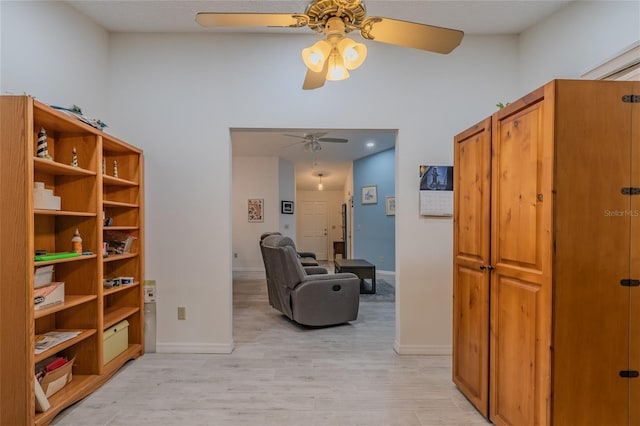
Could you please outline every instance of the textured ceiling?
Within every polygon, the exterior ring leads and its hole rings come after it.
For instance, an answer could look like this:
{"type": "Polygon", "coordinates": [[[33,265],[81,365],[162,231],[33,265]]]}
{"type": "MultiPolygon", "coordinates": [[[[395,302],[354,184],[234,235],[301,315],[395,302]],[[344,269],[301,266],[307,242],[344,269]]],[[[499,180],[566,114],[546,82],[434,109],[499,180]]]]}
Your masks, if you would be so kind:
{"type": "MultiPolygon", "coordinates": [[[[258,32],[258,29],[214,29],[203,29],[194,22],[196,12],[242,12],[265,13],[304,13],[308,2],[295,0],[275,1],[252,1],[236,0],[226,1],[206,0],[200,1],[180,0],[66,0],[67,3],[91,18],[107,30],[114,32],[182,32],[233,31],[258,32]]],[[[569,0],[555,0],[533,1],[520,0],[498,1],[467,1],[449,0],[445,1],[403,0],[366,0],[365,4],[367,9],[367,16],[380,16],[458,29],[468,34],[518,34],[570,2],[569,0]]],[[[293,31],[311,31],[305,28],[293,31]]],[[[267,31],[284,31],[271,29],[267,31]]]]}
{"type": "MultiPolygon", "coordinates": [[[[323,183],[326,189],[342,190],[351,161],[393,147],[395,143],[395,131],[362,130],[302,129],[236,129],[231,132],[234,156],[277,156],[295,163],[297,189],[314,190],[317,186],[319,173],[324,173],[323,183]],[[322,143],[322,151],[312,153],[304,150],[302,144],[290,145],[296,142],[295,138],[284,136],[285,133],[302,135],[320,130],[327,131],[327,137],[341,137],[350,139],[348,144],[322,143]],[[367,141],[375,141],[374,149],[364,147],[367,141]]],[[[65,0],[68,4],[93,20],[110,32],[217,32],[254,33],[271,32],[305,34],[314,34],[307,28],[292,29],[228,28],[223,29],[201,28],[195,21],[196,12],[294,13],[304,13],[308,1],[286,0],[282,1],[206,0],[65,0]]],[[[366,0],[367,16],[379,16],[458,29],[468,34],[518,34],[565,6],[570,0],[528,1],[524,0],[494,1],[480,1],[366,0]]]]}
{"type": "Polygon", "coordinates": [[[323,185],[326,190],[342,190],[349,171],[351,161],[395,147],[396,132],[392,130],[370,130],[288,129],[232,129],[231,133],[233,156],[275,156],[288,160],[295,164],[296,177],[296,188],[302,190],[315,190],[319,182],[318,173],[323,173],[323,185]],[[304,140],[286,135],[295,135],[302,136],[319,131],[327,132],[324,137],[349,139],[347,143],[320,142],[322,149],[316,153],[305,150],[304,140]],[[367,147],[367,143],[373,143],[374,147],[367,147]]]}

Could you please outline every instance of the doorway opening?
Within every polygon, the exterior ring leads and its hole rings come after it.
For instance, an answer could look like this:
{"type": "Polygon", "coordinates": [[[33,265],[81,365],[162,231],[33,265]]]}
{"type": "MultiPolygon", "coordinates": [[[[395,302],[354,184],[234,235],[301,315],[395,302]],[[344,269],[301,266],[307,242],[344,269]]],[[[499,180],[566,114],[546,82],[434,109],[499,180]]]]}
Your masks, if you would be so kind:
{"type": "MultiPolygon", "coordinates": [[[[365,158],[374,158],[388,151],[395,152],[397,133],[396,129],[364,129],[230,128],[232,160],[232,276],[234,281],[243,279],[264,280],[265,272],[258,241],[261,233],[277,231],[294,239],[298,250],[315,252],[320,264],[333,274],[334,243],[344,243],[344,254],[336,254],[348,258],[360,257],[364,242],[358,247],[359,233],[367,232],[366,224],[374,223],[358,217],[353,205],[361,203],[360,190],[361,181],[377,186],[379,199],[376,205],[369,203],[359,212],[364,215],[381,216],[385,223],[377,226],[391,226],[390,233],[375,233],[386,237],[390,241],[379,241],[379,245],[393,247],[393,253],[373,257],[367,260],[377,265],[377,271],[387,274],[395,307],[395,218],[385,215],[385,197],[394,196],[397,176],[394,153],[391,162],[382,167],[369,166],[369,174],[363,177],[355,164],[365,158]],[[309,134],[320,134],[329,139],[345,139],[345,143],[319,142],[320,148],[310,148],[306,143],[298,143],[309,134]],[[247,220],[247,202],[262,199],[263,215],[260,222],[247,220]],[[389,267],[381,266],[381,259],[389,267]],[[321,181],[322,191],[317,187],[321,181]],[[281,207],[286,202],[286,211],[281,207]]],[[[271,308],[265,300],[267,311],[271,308]]]]}

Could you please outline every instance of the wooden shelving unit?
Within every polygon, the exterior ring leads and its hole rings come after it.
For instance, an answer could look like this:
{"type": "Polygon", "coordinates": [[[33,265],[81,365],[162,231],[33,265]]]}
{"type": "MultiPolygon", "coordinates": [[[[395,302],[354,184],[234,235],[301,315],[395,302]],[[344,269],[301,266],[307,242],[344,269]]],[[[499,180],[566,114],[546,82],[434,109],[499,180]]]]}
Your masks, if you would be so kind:
{"type": "Polygon", "coordinates": [[[143,154],[141,150],[27,96],[0,96],[0,125],[2,129],[0,150],[3,166],[0,170],[0,189],[3,205],[12,206],[1,214],[0,266],[0,358],[4,366],[0,383],[0,396],[3,400],[0,424],[47,425],[60,411],[99,388],[127,361],[144,354],[144,335],[143,282],[144,278],[143,173],[143,154]],[[54,355],[75,358],[72,381],[48,399],[52,408],[43,413],[35,413],[34,379],[35,363],[54,355]],[[54,281],[65,282],[65,302],[38,310],[34,309],[34,268],[54,264],[54,281]],[[129,321],[128,345],[118,356],[105,365],[103,358],[105,329],[123,320],[129,321]],[[80,334],[39,354],[34,354],[35,336],[53,330],[77,330],[80,334]],[[71,251],[71,237],[77,228],[83,238],[83,251],[92,254],[46,261],[34,261],[35,249],[50,253],[71,251]],[[102,258],[103,244],[111,233],[121,233],[135,237],[129,253],[102,258]],[[61,210],[34,209],[34,182],[41,182],[61,199],[61,210]],[[112,277],[133,277],[134,284],[103,290],[103,279],[112,277]],[[45,129],[50,159],[37,157],[38,132],[45,129]],[[71,166],[73,150],[77,151],[78,167],[71,166]],[[112,217],[112,226],[104,227],[102,217],[112,217]],[[114,162],[117,162],[118,175],[114,177],[114,162]]]}

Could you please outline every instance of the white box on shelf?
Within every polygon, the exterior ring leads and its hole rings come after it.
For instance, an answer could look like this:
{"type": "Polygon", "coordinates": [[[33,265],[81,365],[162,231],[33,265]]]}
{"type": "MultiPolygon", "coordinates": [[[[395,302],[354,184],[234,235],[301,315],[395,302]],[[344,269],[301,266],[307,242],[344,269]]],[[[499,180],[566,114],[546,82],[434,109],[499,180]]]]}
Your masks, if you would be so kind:
{"type": "Polygon", "coordinates": [[[104,330],[103,339],[103,364],[106,364],[128,348],[128,333],[129,321],[124,320],[109,328],[104,330]]]}
{"type": "Polygon", "coordinates": [[[35,268],[34,285],[35,288],[39,288],[50,284],[52,281],[54,269],[54,265],[50,265],[46,266],[40,267],[35,268]]]}
{"type": "Polygon", "coordinates": [[[56,304],[63,303],[65,298],[64,289],[64,282],[54,282],[50,284],[50,285],[38,288],[34,290],[34,300],[35,310],[46,308],[56,304]]]}
{"type": "Polygon", "coordinates": [[[34,199],[34,209],[61,210],[61,197],[53,195],[53,191],[45,188],[43,182],[35,182],[34,185],[33,195],[34,199]]]}

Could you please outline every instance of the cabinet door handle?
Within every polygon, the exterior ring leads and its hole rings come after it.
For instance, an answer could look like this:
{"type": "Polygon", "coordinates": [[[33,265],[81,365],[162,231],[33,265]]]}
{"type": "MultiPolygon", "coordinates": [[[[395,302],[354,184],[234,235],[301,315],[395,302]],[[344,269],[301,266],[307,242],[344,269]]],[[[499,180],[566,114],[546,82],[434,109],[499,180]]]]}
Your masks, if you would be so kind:
{"type": "Polygon", "coordinates": [[[480,265],[479,269],[482,271],[483,271],[488,268],[484,265],[480,265]]]}
{"type": "Polygon", "coordinates": [[[484,265],[480,265],[479,269],[483,271],[485,270],[485,269],[490,271],[496,268],[494,268],[494,267],[490,265],[486,266],[484,265]]]}

